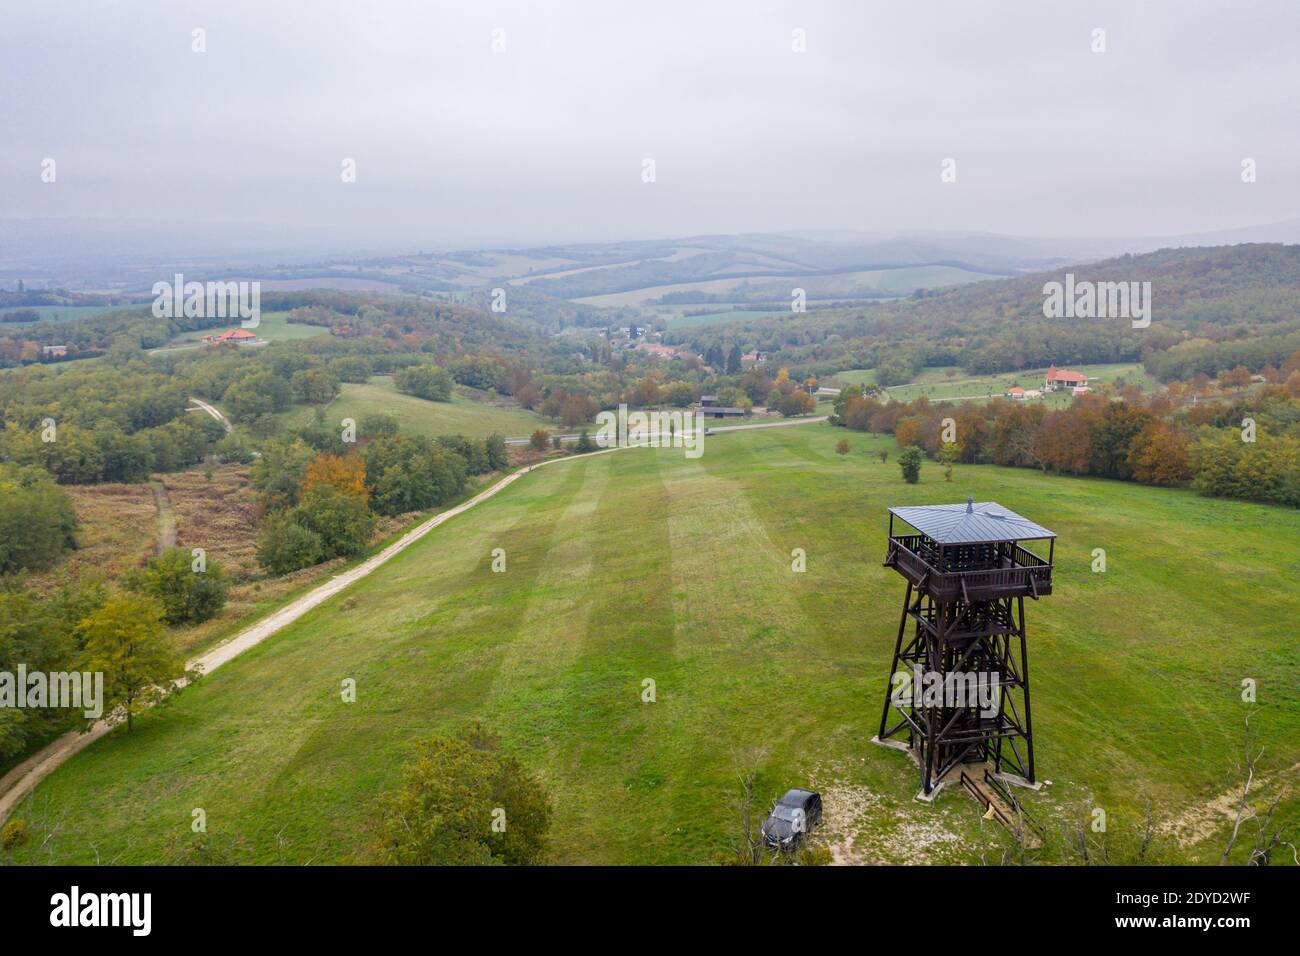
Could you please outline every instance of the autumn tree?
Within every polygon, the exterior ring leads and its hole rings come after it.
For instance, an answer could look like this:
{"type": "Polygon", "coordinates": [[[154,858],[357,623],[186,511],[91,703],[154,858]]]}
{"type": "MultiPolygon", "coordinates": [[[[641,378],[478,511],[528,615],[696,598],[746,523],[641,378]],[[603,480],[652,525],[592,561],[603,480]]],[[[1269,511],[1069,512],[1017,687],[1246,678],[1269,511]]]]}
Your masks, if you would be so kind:
{"type": "Polygon", "coordinates": [[[1129,449],[1128,462],[1134,480],[1145,484],[1164,485],[1175,485],[1185,480],[1189,473],[1189,444],[1183,432],[1161,421],[1153,421],[1134,437],[1129,449]]]}
{"type": "Polygon", "coordinates": [[[186,670],[184,658],[162,623],[163,609],[156,601],[142,595],[124,594],[110,600],[80,623],[80,631],[86,657],[85,671],[104,673],[104,717],[111,721],[126,718],[129,733],[133,730],[133,716],[154,704],[166,700],[198,672],[186,670]]]}
{"type": "Polygon", "coordinates": [[[343,494],[359,496],[363,501],[368,501],[366,466],[363,458],[358,455],[336,455],[325,453],[315,456],[305,469],[298,496],[304,499],[315,487],[326,486],[343,494]]]}

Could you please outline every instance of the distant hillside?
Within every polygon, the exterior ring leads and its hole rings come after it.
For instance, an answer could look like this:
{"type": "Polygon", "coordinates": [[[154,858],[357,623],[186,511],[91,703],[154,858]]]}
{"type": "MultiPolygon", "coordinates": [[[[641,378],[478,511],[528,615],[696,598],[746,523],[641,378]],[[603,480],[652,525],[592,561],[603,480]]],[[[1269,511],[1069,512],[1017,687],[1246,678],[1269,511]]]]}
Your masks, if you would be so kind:
{"type": "Polygon", "coordinates": [[[777,353],[780,360],[803,369],[828,371],[854,367],[876,367],[887,354],[904,351],[919,365],[960,365],[977,374],[1044,366],[1051,362],[1090,363],[1138,361],[1195,337],[1214,342],[1286,336],[1300,330],[1300,245],[1250,244],[1212,248],[1168,249],[938,291],[916,293],[904,300],[861,307],[753,320],[743,325],[717,325],[673,331],[668,338],[702,350],[716,344],[777,353]],[[1135,329],[1124,319],[1045,318],[1043,285],[1050,281],[1062,281],[1068,271],[1079,281],[1151,282],[1153,316],[1149,329],[1135,329]]]}

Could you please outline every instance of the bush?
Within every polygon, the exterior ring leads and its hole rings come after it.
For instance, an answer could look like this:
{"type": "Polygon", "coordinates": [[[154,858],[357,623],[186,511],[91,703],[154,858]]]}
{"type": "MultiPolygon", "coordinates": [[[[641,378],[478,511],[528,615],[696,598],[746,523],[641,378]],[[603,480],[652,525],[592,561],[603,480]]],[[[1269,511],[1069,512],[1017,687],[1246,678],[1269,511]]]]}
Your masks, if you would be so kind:
{"type": "Polygon", "coordinates": [[[345,493],[327,485],[318,485],[302,496],[299,504],[291,513],[294,521],[321,537],[322,557],[351,556],[361,554],[366,550],[374,525],[374,519],[364,499],[359,496],[345,493]]]}
{"type": "Polygon", "coordinates": [[[288,513],[278,513],[269,516],[258,539],[257,548],[257,558],[260,565],[272,574],[280,575],[313,565],[321,559],[323,547],[320,535],[296,523],[288,513]]]}
{"type": "Polygon", "coordinates": [[[432,401],[446,401],[450,400],[454,380],[449,372],[442,368],[432,365],[415,365],[403,369],[397,372],[394,378],[394,384],[399,391],[432,401]]]}
{"type": "Polygon", "coordinates": [[[359,429],[360,436],[364,438],[373,438],[390,435],[396,435],[399,431],[399,422],[394,416],[380,413],[365,416],[360,420],[359,429]]]}
{"type": "Polygon", "coordinates": [[[436,736],[418,743],[415,758],[402,768],[402,787],[380,798],[373,827],[376,835],[374,853],[380,863],[399,865],[497,864],[532,865],[542,861],[550,824],[552,806],[539,780],[525,770],[516,758],[499,753],[498,739],[476,727],[460,737],[436,736]]]}
{"type": "Polygon", "coordinates": [[[198,571],[194,566],[195,559],[190,550],[179,547],[167,549],[162,555],[150,559],[146,567],[128,574],[124,582],[129,589],[156,599],[163,609],[163,620],[170,625],[201,623],[216,615],[224,607],[227,591],[226,577],[221,567],[214,562],[206,562],[206,570],[198,571]]]}
{"type": "Polygon", "coordinates": [[[546,451],[550,439],[550,435],[548,431],[543,429],[538,429],[530,437],[530,444],[533,449],[539,451],[546,451]]]}
{"type": "Polygon", "coordinates": [[[591,438],[587,430],[583,429],[580,433],[576,446],[576,452],[580,454],[596,451],[597,447],[595,443],[591,438]]]}
{"type": "Polygon", "coordinates": [[[22,846],[30,840],[30,830],[25,820],[19,819],[9,819],[0,831],[0,849],[12,850],[22,846]]]}
{"type": "Polygon", "coordinates": [[[836,453],[842,456],[848,454],[851,449],[847,440],[841,439],[837,444],[835,449],[836,453]]]}
{"type": "Polygon", "coordinates": [[[921,471],[922,455],[920,449],[915,446],[909,446],[899,455],[898,460],[904,480],[912,485],[918,483],[921,471]]]}

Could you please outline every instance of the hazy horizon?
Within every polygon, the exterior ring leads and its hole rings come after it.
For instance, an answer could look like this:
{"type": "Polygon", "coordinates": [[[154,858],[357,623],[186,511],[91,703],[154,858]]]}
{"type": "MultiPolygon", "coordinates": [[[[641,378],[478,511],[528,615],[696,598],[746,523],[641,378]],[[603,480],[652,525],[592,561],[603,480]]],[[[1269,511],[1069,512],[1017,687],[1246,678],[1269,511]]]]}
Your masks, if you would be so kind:
{"type": "Polygon", "coordinates": [[[520,3],[485,3],[459,10],[393,3],[365,7],[327,0],[304,12],[245,3],[177,3],[160,12],[133,1],[102,8],[58,2],[12,11],[0,47],[7,73],[0,100],[8,134],[0,149],[0,206],[6,219],[192,222],[350,235],[363,247],[444,249],[764,232],[975,232],[1024,237],[1141,237],[1212,232],[1287,221],[1300,213],[1300,132],[1294,95],[1300,71],[1291,52],[1300,11],[1290,4],[1116,3],[1043,9],[1021,4],[928,4],[923,8],[843,3],[665,3],[646,8],[570,2],[545,11],[520,3]],[[1257,182],[1242,183],[1241,163],[1257,163],[1257,182]],[[940,181],[944,160],[956,160],[956,182],[940,181]],[[341,181],[343,160],[356,160],[356,182],[341,181]],[[55,182],[41,181],[46,158],[56,160],[55,182]],[[1093,52],[1095,28],[1105,29],[1105,53],[1093,52]],[[205,53],[193,52],[195,28],[204,29],[205,53]],[[646,158],[655,161],[655,182],[642,181],[646,158]],[[807,52],[794,51],[800,29],[807,52]]]}

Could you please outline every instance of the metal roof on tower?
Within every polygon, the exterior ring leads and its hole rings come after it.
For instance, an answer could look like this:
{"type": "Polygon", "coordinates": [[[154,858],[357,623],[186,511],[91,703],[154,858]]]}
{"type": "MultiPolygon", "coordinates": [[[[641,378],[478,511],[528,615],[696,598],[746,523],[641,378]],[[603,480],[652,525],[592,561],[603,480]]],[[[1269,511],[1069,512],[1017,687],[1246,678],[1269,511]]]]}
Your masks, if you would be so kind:
{"type": "Polygon", "coordinates": [[[1055,533],[995,502],[976,502],[969,496],[965,504],[910,506],[890,508],[889,512],[940,545],[985,543],[1055,538],[1055,533]]]}

